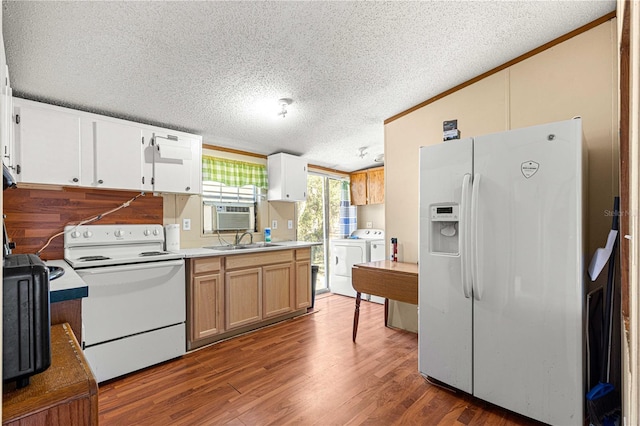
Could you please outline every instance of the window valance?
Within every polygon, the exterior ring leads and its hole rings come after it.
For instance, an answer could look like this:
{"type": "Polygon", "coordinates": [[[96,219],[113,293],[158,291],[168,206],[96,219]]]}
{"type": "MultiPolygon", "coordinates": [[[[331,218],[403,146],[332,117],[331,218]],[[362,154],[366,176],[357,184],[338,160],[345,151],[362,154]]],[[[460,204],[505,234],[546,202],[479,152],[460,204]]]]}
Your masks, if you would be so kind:
{"type": "Polygon", "coordinates": [[[207,156],[202,156],[202,163],[203,180],[208,181],[219,182],[229,186],[240,187],[247,185],[253,185],[259,188],[268,189],[267,170],[265,165],[225,159],[207,156]]]}

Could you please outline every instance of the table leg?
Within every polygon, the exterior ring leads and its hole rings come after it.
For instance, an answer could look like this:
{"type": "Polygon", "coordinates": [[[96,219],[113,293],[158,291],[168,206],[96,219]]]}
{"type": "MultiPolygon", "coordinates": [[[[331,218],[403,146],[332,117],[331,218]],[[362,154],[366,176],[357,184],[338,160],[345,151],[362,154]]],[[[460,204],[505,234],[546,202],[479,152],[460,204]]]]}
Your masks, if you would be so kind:
{"type": "Polygon", "coordinates": [[[384,324],[386,328],[388,325],[388,312],[389,302],[387,298],[385,298],[384,311],[384,324]]]}
{"type": "Polygon", "coordinates": [[[357,291],[355,303],[355,308],[353,326],[353,333],[352,338],[353,342],[355,342],[357,333],[359,317],[359,313],[361,300],[361,293],[357,291]]]}

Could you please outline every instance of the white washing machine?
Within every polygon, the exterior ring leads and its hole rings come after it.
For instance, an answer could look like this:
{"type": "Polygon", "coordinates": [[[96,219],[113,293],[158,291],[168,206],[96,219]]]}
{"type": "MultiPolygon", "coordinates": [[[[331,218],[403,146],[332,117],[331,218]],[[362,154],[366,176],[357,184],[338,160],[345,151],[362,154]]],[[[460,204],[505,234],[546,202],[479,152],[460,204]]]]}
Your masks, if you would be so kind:
{"type": "MultiPolygon", "coordinates": [[[[359,263],[364,263],[375,260],[383,260],[385,257],[385,248],[384,231],[380,229],[358,229],[352,232],[350,238],[342,239],[335,239],[330,242],[330,275],[329,288],[332,293],[353,297],[355,298],[357,292],[352,288],[351,277],[352,266],[359,263]],[[374,258],[371,257],[374,252],[374,258]]],[[[384,303],[384,299],[374,296],[366,295],[362,295],[363,300],[370,300],[379,303],[384,303]]]]}

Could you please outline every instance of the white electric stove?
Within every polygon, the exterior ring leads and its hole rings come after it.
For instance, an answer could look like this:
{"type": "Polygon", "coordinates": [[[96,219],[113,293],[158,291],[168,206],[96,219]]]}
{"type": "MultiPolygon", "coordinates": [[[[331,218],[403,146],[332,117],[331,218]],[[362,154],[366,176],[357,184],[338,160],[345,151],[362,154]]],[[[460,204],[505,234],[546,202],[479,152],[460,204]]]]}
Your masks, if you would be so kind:
{"type": "Polygon", "coordinates": [[[82,300],[83,342],[84,353],[98,381],[105,381],[183,355],[186,349],[185,322],[186,315],[185,276],[184,260],[180,254],[165,252],[164,247],[164,231],[162,225],[86,225],[65,227],[64,242],[65,259],[88,286],[88,297],[82,300]]]}

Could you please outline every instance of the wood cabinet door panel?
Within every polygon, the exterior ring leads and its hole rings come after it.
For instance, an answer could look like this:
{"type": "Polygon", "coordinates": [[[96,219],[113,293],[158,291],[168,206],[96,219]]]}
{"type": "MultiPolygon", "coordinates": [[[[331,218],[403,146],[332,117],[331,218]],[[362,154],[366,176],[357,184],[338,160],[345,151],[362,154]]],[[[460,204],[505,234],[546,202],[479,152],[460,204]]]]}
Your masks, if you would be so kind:
{"type": "Polygon", "coordinates": [[[192,260],[193,264],[193,273],[196,274],[219,271],[221,268],[221,257],[206,257],[204,258],[198,258],[192,260]]]}
{"type": "Polygon", "coordinates": [[[368,171],[367,175],[368,183],[368,204],[379,204],[384,203],[384,168],[379,168],[368,171]]]}
{"type": "Polygon", "coordinates": [[[293,311],[294,301],[293,270],[291,262],[286,264],[272,265],[263,267],[263,305],[264,318],[268,318],[284,314],[293,311]]]}
{"type": "Polygon", "coordinates": [[[311,305],[311,264],[309,260],[305,262],[296,262],[296,300],[295,309],[300,309],[308,307],[311,305]]]}
{"type": "Polygon", "coordinates": [[[367,204],[367,177],[366,172],[360,172],[356,173],[352,173],[350,176],[351,205],[363,205],[367,204]]]}
{"type": "Polygon", "coordinates": [[[221,274],[212,274],[210,275],[197,276],[193,278],[193,300],[192,319],[193,323],[191,340],[195,340],[205,338],[220,333],[224,330],[222,323],[221,312],[221,274]]]}
{"type": "Polygon", "coordinates": [[[227,330],[239,327],[260,321],[262,318],[262,268],[251,268],[242,270],[225,273],[225,301],[226,325],[227,330]]]}

